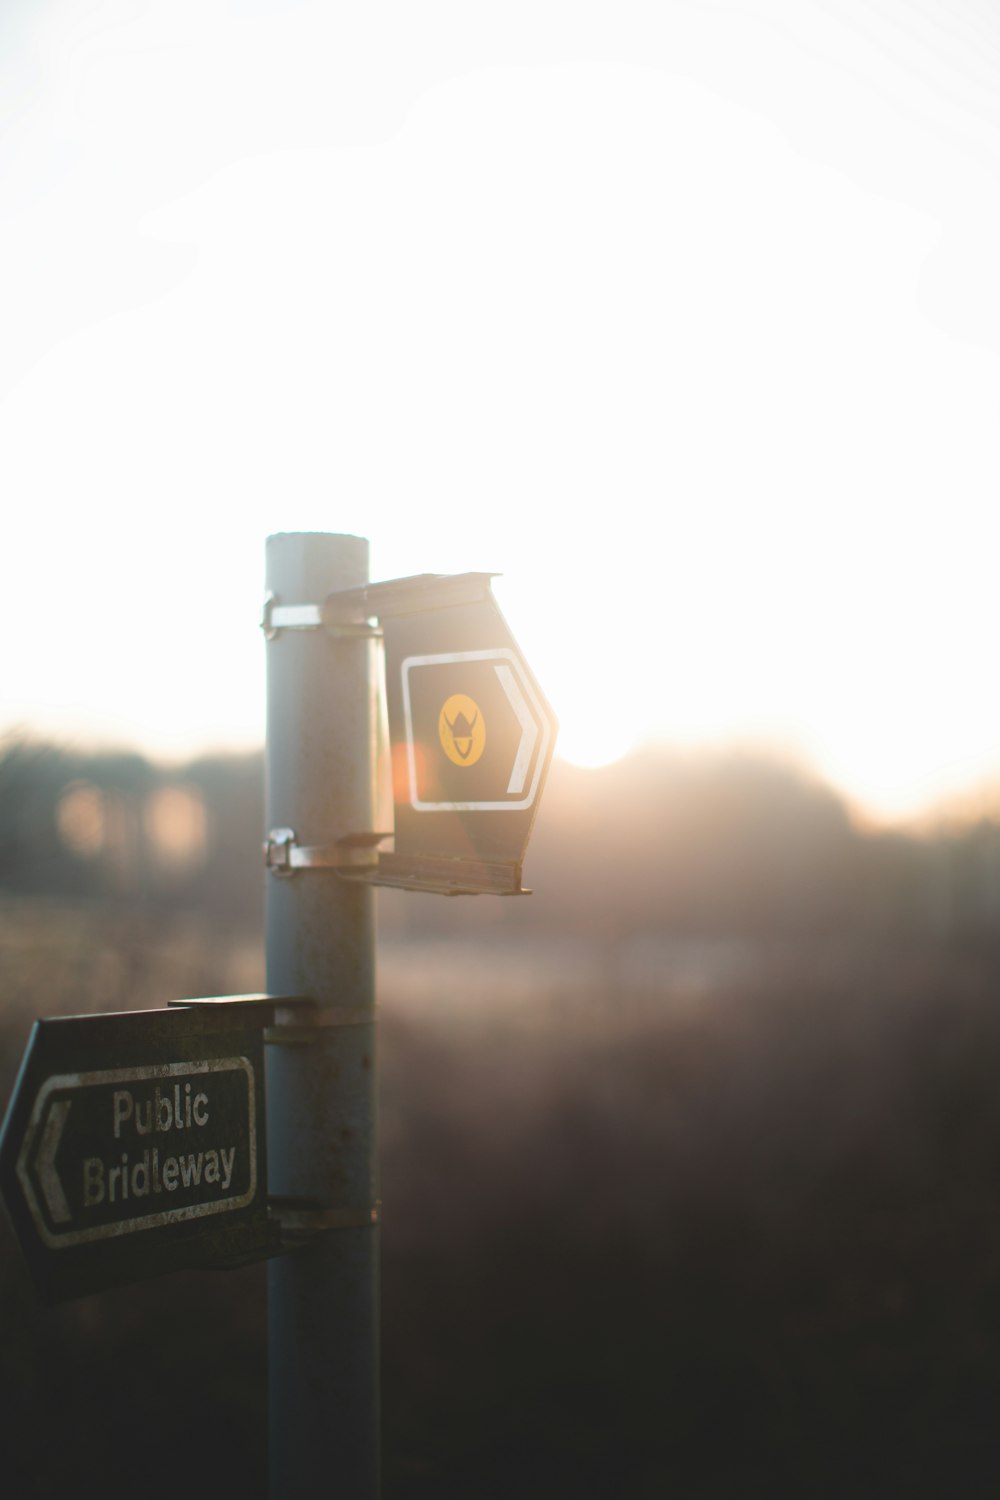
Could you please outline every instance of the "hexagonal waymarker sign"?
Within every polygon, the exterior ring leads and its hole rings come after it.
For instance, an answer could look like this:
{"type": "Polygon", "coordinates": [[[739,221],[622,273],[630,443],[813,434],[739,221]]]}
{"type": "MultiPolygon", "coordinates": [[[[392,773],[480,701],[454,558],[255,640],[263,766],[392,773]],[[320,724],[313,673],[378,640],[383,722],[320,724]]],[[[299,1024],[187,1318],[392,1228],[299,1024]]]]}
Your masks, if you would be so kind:
{"type": "Polygon", "coordinates": [[[368,590],[374,604],[380,589],[395,590],[379,608],[385,639],[387,705],[392,756],[396,849],[380,856],[378,883],[456,893],[471,892],[520,893],[522,861],[554,747],[557,723],[491,594],[488,574],[409,580],[368,590]]]}

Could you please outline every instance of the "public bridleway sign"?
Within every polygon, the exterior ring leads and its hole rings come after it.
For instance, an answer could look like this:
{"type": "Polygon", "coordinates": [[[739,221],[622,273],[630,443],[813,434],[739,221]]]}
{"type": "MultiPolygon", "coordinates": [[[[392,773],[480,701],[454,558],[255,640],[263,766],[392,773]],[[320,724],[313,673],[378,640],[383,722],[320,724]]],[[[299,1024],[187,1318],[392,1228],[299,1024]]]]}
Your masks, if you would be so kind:
{"type": "Polygon", "coordinates": [[[261,1012],[230,1005],[217,1012],[200,1007],[41,1020],[35,1024],[0,1142],[0,1171],[4,1194],[38,1288],[50,1300],[181,1267],[236,1264],[273,1250],[274,1234],[268,1223],[261,1012]],[[236,1013],[253,1019],[242,1026],[236,1013]]]}
{"type": "Polygon", "coordinates": [[[450,892],[520,893],[522,861],[555,743],[556,720],[497,606],[487,573],[410,579],[370,587],[366,594],[382,623],[385,646],[386,698],[392,758],[395,852],[379,856],[379,883],[450,892]]]}

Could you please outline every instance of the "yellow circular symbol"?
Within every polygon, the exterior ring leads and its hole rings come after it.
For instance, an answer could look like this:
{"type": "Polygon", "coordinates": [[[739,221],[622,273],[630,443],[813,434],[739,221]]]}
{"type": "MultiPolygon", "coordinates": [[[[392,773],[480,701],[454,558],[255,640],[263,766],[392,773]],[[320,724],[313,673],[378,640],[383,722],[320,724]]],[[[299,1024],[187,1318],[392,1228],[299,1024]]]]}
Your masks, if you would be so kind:
{"type": "Polygon", "coordinates": [[[450,696],[443,705],[439,718],[438,729],[441,745],[449,759],[458,766],[470,766],[476,763],[482,755],[486,741],[486,731],[483,716],[476,702],[465,694],[458,693],[450,696]]]}

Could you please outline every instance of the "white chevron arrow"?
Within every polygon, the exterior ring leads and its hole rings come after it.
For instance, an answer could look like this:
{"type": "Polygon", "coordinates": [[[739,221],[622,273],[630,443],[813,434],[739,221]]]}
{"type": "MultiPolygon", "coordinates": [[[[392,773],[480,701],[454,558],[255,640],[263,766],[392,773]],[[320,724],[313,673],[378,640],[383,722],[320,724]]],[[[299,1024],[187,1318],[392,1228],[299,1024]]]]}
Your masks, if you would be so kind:
{"type": "Polygon", "coordinates": [[[52,1221],[57,1224],[69,1222],[72,1216],[61,1181],[55,1168],[55,1159],[71,1106],[71,1099],[62,1099],[52,1104],[47,1114],[35,1163],[42,1192],[52,1221]]]}
{"type": "Polygon", "coordinates": [[[517,795],[523,793],[539,731],[537,722],[517,682],[515,675],[510,666],[503,664],[495,666],[496,674],[509,700],[521,727],[522,733],[507,789],[507,795],[517,795]]]}

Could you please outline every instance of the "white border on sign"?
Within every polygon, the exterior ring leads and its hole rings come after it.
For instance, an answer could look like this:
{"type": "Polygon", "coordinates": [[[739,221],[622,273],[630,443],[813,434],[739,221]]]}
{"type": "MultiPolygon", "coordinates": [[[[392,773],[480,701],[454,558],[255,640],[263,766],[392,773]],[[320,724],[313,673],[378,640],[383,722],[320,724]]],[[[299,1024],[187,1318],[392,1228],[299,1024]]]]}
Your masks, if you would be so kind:
{"type": "Polygon", "coordinates": [[[245,1207],[253,1201],[257,1188],[255,1079],[252,1065],[246,1056],[53,1076],[47,1079],[37,1095],[16,1166],[16,1171],[40,1236],[51,1249],[75,1245],[245,1207]],[[137,1082],[241,1070],[247,1076],[250,1177],[248,1191],[242,1195],[111,1222],[88,1229],[55,1235],[48,1229],[38,1203],[28,1169],[29,1150],[33,1147],[49,1096],[58,1089],[79,1089],[122,1082],[137,1082]]]}
{"type": "MultiPolygon", "coordinates": [[[[527,809],[534,803],[552,735],[551,724],[530,681],[527,677],[517,654],[507,647],[482,650],[406,657],[401,664],[403,699],[411,807],[418,812],[498,811],[527,809]],[[416,757],[409,675],[412,668],[428,665],[461,663],[472,661],[493,661],[498,662],[497,675],[516,715],[521,719],[503,676],[513,668],[513,674],[520,687],[524,689],[541,731],[541,742],[538,748],[531,784],[525,796],[519,799],[502,801],[428,802],[418,796],[416,757]]],[[[515,769],[522,754],[520,745],[515,759],[515,769]]],[[[527,735],[522,723],[522,746],[527,735]]]]}

